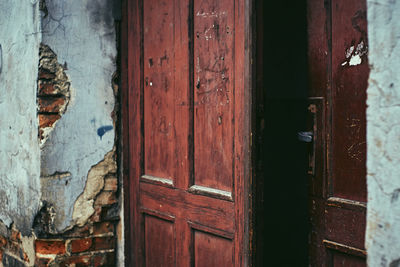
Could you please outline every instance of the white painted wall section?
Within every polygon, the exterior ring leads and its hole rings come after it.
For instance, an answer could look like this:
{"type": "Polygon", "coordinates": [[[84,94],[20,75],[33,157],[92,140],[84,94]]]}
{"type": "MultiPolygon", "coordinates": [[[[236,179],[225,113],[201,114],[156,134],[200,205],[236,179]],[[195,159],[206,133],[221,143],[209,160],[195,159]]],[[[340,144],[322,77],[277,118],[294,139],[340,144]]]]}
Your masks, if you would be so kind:
{"type": "Polygon", "coordinates": [[[40,198],[40,153],[38,139],[38,125],[36,100],[38,59],[40,39],[40,20],[38,2],[33,0],[17,1],[5,1],[1,0],[0,6],[0,127],[0,220],[9,227],[13,223],[25,235],[30,234],[33,219],[38,209],[40,198]]]}
{"type": "Polygon", "coordinates": [[[400,1],[390,0],[368,0],[369,61],[371,68],[370,73],[367,105],[367,165],[368,199],[366,245],[368,253],[368,266],[400,266],[400,1]]]}

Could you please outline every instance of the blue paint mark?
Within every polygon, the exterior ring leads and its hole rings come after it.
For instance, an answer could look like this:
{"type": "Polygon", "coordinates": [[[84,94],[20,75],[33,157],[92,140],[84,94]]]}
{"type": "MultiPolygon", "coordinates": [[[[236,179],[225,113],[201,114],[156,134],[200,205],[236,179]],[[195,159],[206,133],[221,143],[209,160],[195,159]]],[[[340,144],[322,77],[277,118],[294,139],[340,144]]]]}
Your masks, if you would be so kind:
{"type": "Polygon", "coordinates": [[[97,133],[100,138],[101,140],[102,138],[102,136],[107,132],[113,129],[113,126],[111,125],[105,125],[107,126],[103,126],[97,129],[97,133]]]}

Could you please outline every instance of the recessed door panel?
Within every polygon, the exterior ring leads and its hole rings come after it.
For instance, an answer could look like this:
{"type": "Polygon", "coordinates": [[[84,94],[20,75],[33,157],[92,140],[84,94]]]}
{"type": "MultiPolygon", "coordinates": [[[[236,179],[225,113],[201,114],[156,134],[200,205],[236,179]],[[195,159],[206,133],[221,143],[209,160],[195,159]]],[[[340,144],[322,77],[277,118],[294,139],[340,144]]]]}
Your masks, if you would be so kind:
{"type": "Polygon", "coordinates": [[[150,215],[144,215],[145,247],[145,261],[147,267],[157,267],[162,266],[169,267],[175,266],[175,248],[174,244],[175,236],[174,226],[173,222],[164,220],[150,215]]]}
{"type": "Polygon", "coordinates": [[[234,1],[230,0],[220,1],[206,1],[194,0],[194,128],[194,184],[205,187],[231,192],[233,183],[233,150],[234,108],[235,103],[234,90],[234,1]]]}
{"type": "Polygon", "coordinates": [[[233,251],[233,244],[232,240],[210,234],[200,231],[194,231],[194,261],[196,267],[203,267],[214,266],[223,267],[234,266],[233,251]]]}
{"type": "Polygon", "coordinates": [[[124,109],[123,113],[125,188],[129,201],[125,201],[129,243],[126,266],[192,266],[196,261],[198,266],[245,266],[248,262],[248,212],[244,210],[248,202],[250,177],[250,142],[250,87],[244,85],[249,79],[249,47],[244,47],[249,37],[244,29],[248,29],[249,9],[247,0],[216,1],[180,0],[125,0],[124,5],[122,43],[122,75],[124,109]],[[239,54],[235,48],[241,49],[239,54]]]}

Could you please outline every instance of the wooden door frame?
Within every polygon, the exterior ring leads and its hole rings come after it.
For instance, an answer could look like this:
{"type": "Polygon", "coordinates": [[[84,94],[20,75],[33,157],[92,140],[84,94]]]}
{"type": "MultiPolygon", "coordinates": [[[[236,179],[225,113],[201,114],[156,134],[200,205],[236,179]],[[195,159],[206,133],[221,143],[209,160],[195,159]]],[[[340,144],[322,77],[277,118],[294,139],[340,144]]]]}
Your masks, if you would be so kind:
{"type": "MultiPolygon", "coordinates": [[[[255,93],[254,71],[255,67],[255,48],[253,40],[255,31],[255,4],[255,0],[232,0],[232,4],[235,4],[235,56],[236,60],[235,67],[235,84],[241,86],[244,90],[237,90],[241,95],[243,102],[234,107],[236,115],[235,130],[235,137],[234,141],[236,149],[235,159],[243,162],[235,170],[237,177],[234,194],[235,202],[241,203],[235,211],[237,217],[242,219],[236,224],[235,239],[235,246],[243,252],[234,254],[239,256],[234,259],[241,266],[251,266],[253,257],[253,234],[254,215],[253,208],[254,196],[253,171],[254,161],[252,145],[254,137],[255,122],[254,118],[255,112],[255,105],[253,105],[255,93]],[[240,43],[240,36],[245,36],[240,43]]],[[[143,98],[135,88],[141,88],[141,80],[140,67],[143,62],[142,56],[132,52],[136,50],[142,51],[143,38],[140,34],[140,29],[142,25],[142,15],[139,11],[141,0],[122,0],[121,8],[122,12],[121,31],[121,100],[121,149],[124,211],[124,234],[125,266],[135,266],[135,258],[133,254],[135,247],[143,244],[134,244],[136,230],[140,220],[133,215],[137,213],[136,206],[131,204],[138,201],[138,183],[136,177],[141,174],[140,160],[142,151],[141,147],[143,132],[133,131],[129,128],[141,128],[141,119],[143,98]],[[130,156],[133,152],[137,157],[130,156]]],[[[189,0],[188,4],[193,4],[193,0],[189,0]]]]}

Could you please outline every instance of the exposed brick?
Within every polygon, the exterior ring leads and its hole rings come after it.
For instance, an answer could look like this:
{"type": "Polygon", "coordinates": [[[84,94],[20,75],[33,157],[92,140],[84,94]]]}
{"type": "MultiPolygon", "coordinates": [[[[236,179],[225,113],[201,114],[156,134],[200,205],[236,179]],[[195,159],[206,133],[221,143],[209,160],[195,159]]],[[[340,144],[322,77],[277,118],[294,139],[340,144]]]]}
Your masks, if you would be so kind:
{"type": "Polygon", "coordinates": [[[114,233],[114,224],[110,222],[102,222],[94,224],[93,229],[93,234],[96,235],[107,234],[114,233]]]}
{"type": "Polygon", "coordinates": [[[85,252],[90,250],[92,246],[92,238],[87,238],[83,239],[79,239],[73,240],[71,242],[71,253],[76,253],[85,252]]]}
{"type": "Polygon", "coordinates": [[[61,116],[57,114],[40,114],[38,115],[39,119],[39,126],[40,128],[51,127],[61,116]]]}
{"type": "Polygon", "coordinates": [[[110,177],[105,179],[104,191],[115,191],[113,192],[117,191],[118,187],[118,181],[116,177],[110,177]]]}
{"type": "Polygon", "coordinates": [[[9,238],[13,241],[16,241],[17,242],[21,240],[21,236],[20,232],[16,231],[17,230],[12,230],[11,237],[9,238]]]}
{"type": "Polygon", "coordinates": [[[94,214],[90,217],[90,221],[93,222],[99,222],[101,219],[102,211],[102,207],[100,206],[96,206],[94,208],[95,210],[94,214]]]}
{"type": "Polygon", "coordinates": [[[91,233],[91,225],[89,224],[87,224],[81,227],[75,227],[72,229],[68,231],[63,234],[63,237],[68,238],[75,238],[79,237],[81,238],[88,237],[91,233]]]}
{"type": "Polygon", "coordinates": [[[39,79],[46,79],[48,80],[53,79],[57,76],[55,74],[44,69],[39,69],[39,79]]]}
{"type": "Polygon", "coordinates": [[[43,81],[39,81],[39,90],[38,94],[41,95],[53,95],[58,94],[58,91],[54,86],[53,82],[43,81]]]}
{"type": "Polygon", "coordinates": [[[49,98],[40,98],[38,99],[40,112],[60,112],[61,107],[64,105],[65,101],[66,100],[62,97],[53,97],[49,98]]]}
{"type": "Polygon", "coordinates": [[[94,250],[105,250],[114,249],[115,245],[115,240],[113,236],[109,236],[105,237],[97,237],[93,238],[94,246],[94,250]]]}
{"type": "Polygon", "coordinates": [[[52,259],[46,258],[36,257],[35,262],[35,266],[38,267],[45,267],[49,266],[49,264],[51,260],[52,259]]]}
{"type": "Polygon", "coordinates": [[[98,195],[95,201],[95,205],[109,205],[113,204],[117,202],[117,198],[116,197],[115,192],[104,191],[98,195]]]}
{"type": "Polygon", "coordinates": [[[65,267],[70,267],[74,266],[75,267],[86,266],[90,266],[91,264],[91,257],[88,255],[77,255],[75,256],[65,257],[57,261],[58,262],[56,266],[65,267]]]}
{"type": "Polygon", "coordinates": [[[64,254],[66,251],[65,246],[65,242],[61,240],[36,240],[35,243],[35,248],[37,253],[44,254],[64,254]]]}
{"type": "Polygon", "coordinates": [[[107,253],[96,254],[93,258],[93,266],[96,267],[115,266],[115,253],[113,252],[105,252],[107,253]]]}
{"type": "Polygon", "coordinates": [[[2,236],[0,236],[0,249],[7,245],[7,240],[2,236]]]}

